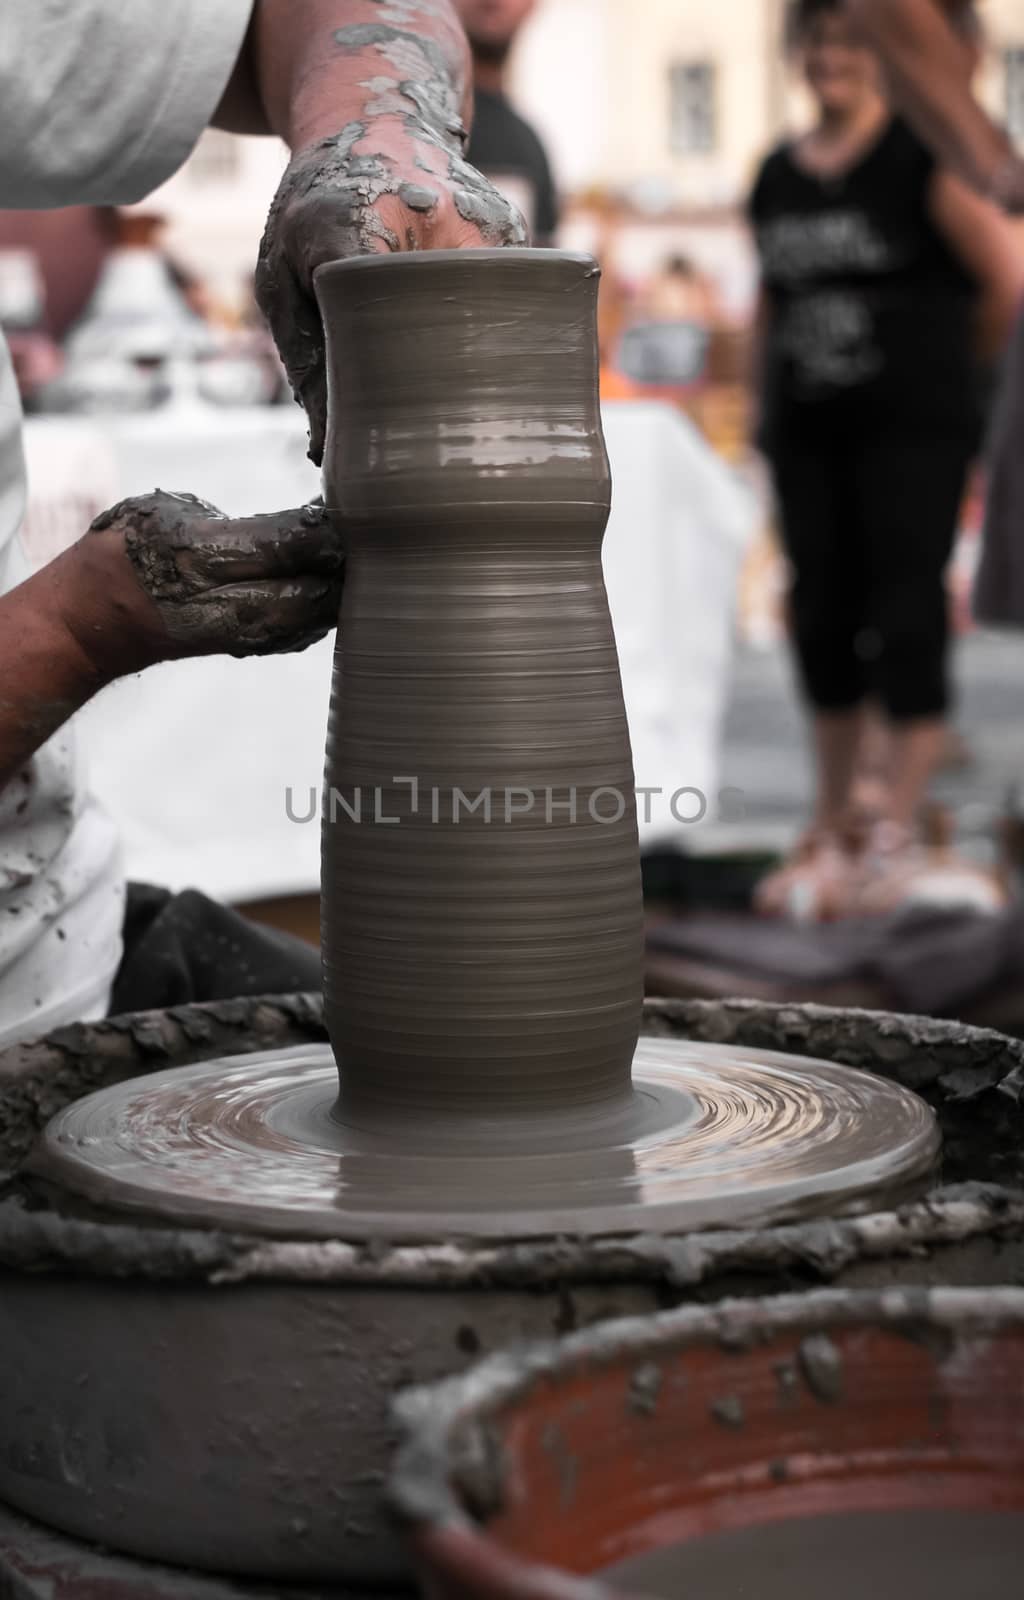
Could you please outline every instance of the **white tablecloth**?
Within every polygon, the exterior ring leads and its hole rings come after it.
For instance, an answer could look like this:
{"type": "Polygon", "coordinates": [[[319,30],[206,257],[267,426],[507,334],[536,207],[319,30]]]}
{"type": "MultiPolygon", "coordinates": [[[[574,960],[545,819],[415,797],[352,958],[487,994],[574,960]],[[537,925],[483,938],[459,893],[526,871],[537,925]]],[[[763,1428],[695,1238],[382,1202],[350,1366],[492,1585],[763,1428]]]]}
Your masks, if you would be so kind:
{"type": "MultiPolygon", "coordinates": [[[[129,876],[174,888],[197,887],[219,898],[236,901],[316,890],[319,883],[318,821],[303,821],[320,789],[330,683],[331,640],[299,656],[241,662],[220,658],[163,666],[106,690],[78,719],[94,788],[124,829],[129,876]]],[[[687,421],[663,406],[631,403],[606,407],[605,427],[616,488],[605,550],[605,567],[619,646],[638,785],[662,789],[641,829],[646,844],[674,838],[693,844],[700,829],[671,817],[670,798],[682,788],[706,796],[711,819],[717,807],[718,749],[728,675],[737,573],[756,516],[751,500],[687,421]]],[[[161,489],[192,491],[236,516],[299,504],[318,493],[318,476],[305,457],[305,429],[298,410],[224,412],[198,407],[98,424],[33,418],[27,429],[31,525],[46,530],[47,555],[54,554],[55,528],[71,522],[56,503],[69,492],[61,462],[78,461],[76,506],[161,489]],[[86,461],[95,461],[97,482],[89,488],[86,461]]],[[[680,817],[694,817],[702,805],[690,792],[675,803],[680,817]]]]}

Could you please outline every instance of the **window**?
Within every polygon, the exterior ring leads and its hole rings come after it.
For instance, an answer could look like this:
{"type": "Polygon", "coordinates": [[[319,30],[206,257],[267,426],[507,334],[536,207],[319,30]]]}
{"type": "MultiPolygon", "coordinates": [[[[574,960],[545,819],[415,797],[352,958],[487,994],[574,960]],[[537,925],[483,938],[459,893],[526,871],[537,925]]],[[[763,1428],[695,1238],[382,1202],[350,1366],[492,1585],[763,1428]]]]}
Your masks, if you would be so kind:
{"type": "Polygon", "coordinates": [[[717,147],[717,74],[715,62],[702,60],[674,64],[670,70],[671,117],[670,141],[673,153],[680,155],[709,153],[717,147]]]}
{"type": "Polygon", "coordinates": [[[186,168],[190,182],[197,188],[233,182],[239,176],[240,164],[240,148],[238,140],[230,134],[220,130],[209,130],[203,135],[186,168]]]}

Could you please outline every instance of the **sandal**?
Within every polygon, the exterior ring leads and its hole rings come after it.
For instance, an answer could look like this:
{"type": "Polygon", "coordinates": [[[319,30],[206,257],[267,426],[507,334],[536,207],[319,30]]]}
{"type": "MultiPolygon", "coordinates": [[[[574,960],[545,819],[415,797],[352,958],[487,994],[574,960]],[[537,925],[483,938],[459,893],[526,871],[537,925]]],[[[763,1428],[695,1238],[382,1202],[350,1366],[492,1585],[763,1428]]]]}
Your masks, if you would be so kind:
{"type": "Polygon", "coordinates": [[[759,883],[754,894],[754,909],[760,916],[782,918],[803,923],[810,923],[833,920],[841,914],[848,892],[852,862],[842,837],[831,830],[811,829],[800,839],[787,859],[759,883]]]}
{"type": "Polygon", "coordinates": [[[1010,903],[1006,886],[997,875],[959,856],[948,841],[927,845],[909,828],[888,820],[876,823],[869,831],[852,879],[843,915],[864,917],[888,915],[910,906],[928,906],[996,915],[1010,903]]]}

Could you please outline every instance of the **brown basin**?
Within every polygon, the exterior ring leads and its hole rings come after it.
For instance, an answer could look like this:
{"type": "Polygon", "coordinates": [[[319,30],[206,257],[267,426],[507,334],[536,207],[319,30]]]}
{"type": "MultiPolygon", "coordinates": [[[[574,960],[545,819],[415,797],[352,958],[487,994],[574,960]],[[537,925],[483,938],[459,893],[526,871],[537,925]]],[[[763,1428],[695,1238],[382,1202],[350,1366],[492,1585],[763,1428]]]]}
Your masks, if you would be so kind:
{"type": "Polygon", "coordinates": [[[449,1600],[587,1600],[600,1576],[617,1592],[673,1596],[754,1597],[931,1596],[982,1600],[1019,1594],[1024,1563],[1024,1290],[824,1292],[687,1309],[624,1321],[485,1362],[460,1378],[401,1397],[397,1409],[407,1431],[392,1489],[428,1593],[449,1600]]]}

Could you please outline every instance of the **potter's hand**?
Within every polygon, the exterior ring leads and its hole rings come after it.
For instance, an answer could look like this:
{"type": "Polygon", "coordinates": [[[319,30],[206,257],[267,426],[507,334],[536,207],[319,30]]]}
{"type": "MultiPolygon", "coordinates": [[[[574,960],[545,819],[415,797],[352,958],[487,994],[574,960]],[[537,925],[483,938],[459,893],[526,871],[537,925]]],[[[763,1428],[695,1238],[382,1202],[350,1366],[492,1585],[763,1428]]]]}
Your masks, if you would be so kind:
{"type": "Polygon", "coordinates": [[[84,537],[0,600],[0,792],[63,723],[107,683],[161,661],[221,652],[239,656],[299,650],[325,634],[338,620],[344,554],[322,507],[308,507],[271,516],[232,520],[195,497],[158,492],[121,503],[99,517],[84,537]]]}
{"type": "Polygon", "coordinates": [[[63,584],[65,622],[104,680],[141,669],[158,661],[209,654],[262,655],[303,649],[337,625],[344,554],[322,507],[311,506],[274,515],[233,520],[192,495],[158,492],[120,503],[96,519],[87,535],[62,558],[73,565],[63,584]]]}
{"type": "Polygon", "coordinates": [[[401,94],[383,85],[380,100],[396,99],[394,110],[348,125],[340,133],[301,150],[290,163],[271,210],[257,269],[257,296],[274,334],[297,399],[305,406],[310,426],[310,457],[321,464],[326,422],[326,382],[323,333],[312,282],[316,267],[331,261],[372,252],[512,246],[526,244],[527,232],[521,215],[462,157],[462,125],[453,117],[445,128],[432,116],[411,116],[401,94]]]}

